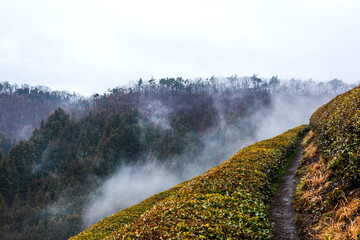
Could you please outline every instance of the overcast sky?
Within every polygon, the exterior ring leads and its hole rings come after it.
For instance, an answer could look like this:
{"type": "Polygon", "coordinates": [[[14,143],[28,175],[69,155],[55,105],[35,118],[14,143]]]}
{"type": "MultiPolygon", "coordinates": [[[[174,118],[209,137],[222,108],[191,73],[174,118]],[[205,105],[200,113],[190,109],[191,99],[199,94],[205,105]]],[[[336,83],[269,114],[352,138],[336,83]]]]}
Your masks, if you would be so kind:
{"type": "Polygon", "coordinates": [[[110,88],[121,86],[140,78],[144,79],[181,76],[185,78],[238,75],[245,76],[256,73],[260,77],[269,78],[274,75],[284,78],[297,78],[321,81],[339,78],[346,82],[357,82],[360,78],[360,1],[354,0],[262,0],[220,0],[216,1],[206,0],[162,0],[127,0],[92,0],[31,0],[0,0],[0,80],[18,84],[45,85],[54,90],[65,90],[86,95],[103,92],[110,88]]]}

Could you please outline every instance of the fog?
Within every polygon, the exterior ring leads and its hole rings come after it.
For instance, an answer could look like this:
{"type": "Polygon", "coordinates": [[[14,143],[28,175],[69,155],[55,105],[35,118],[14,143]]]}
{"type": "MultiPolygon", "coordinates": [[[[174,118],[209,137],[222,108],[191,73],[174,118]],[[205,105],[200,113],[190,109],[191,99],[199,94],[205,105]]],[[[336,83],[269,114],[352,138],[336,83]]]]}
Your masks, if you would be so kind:
{"type": "MultiPolygon", "coordinates": [[[[255,113],[249,118],[230,125],[222,121],[219,127],[208,132],[202,136],[201,143],[204,146],[202,151],[195,156],[189,155],[186,149],[183,154],[175,157],[166,165],[160,163],[155,159],[146,159],[141,165],[123,166],[119,167],[115,174],[109,177],[96,192],[91,197],[84,212],[83,219],[84,228],[107,216],[139,202],[154,194],[167,189],[179,183],[198,175],[228,159],[238,151],[244,147],[260,140],[271,138],[287,130],[302,124],[307,124],[311,115],[316,109],[330,100],[333,96],[272,95],[271,104],[269,108],[254,109],[255,113]]],[[[164,126],[169,127],[166,121],[166,115],[169,111],[165,105],[159,102],[157,102],[150,107],[155,108],[156,115],[153,120],[164,126]]],[[[222,105],[215,103],[218,108],[222,105]]],[[[218,109],[221,116],[221,109],[218,109]]]]}
{"type": "Polygon", "coordinates": [[[111,177],[106,181],[95,196],[91,200],[89,208],[85,209],[84,220],[84,224],[87,225],[91,224],[119,210],[135,204],[144,199],[154,194],[172,186],[179,182],[181,180],[156,162],[151,162],[141,166],[128,166],[122,167],[111,177]]]}
{"type": "Polygon", "coordinates": [[[335,96],[302,96],[280,95],[276,95],[272,97],[273,107],[264,111],[257,112],[255,116],[251,119],[258,123],[256,131],[255,138],[257,141],[266,139],[271,138],[282,133],[287,130],[303,124],[307,124],[311,115],[321,106],[331,100],[335,96]]]}

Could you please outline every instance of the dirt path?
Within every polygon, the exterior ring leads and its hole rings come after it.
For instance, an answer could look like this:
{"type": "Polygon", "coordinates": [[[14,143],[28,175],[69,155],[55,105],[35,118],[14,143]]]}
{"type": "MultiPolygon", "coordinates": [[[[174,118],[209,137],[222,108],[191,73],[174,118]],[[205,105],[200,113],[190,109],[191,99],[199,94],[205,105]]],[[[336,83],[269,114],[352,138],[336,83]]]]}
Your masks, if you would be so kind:
{"type": "Polygon", "coordinates": [[[294,221],[295,214],[295,210],[292,204],[293,196],[297,182],[297,180],[295,176],[295,172],[299,164],[301,156],[303,150],[300,142],[297,148],[297,153],[293,161],[286,171],[285,175],[282,178],[277,192],[271,205],[270,212],[271,217],[275,224],[273,233],[274,235],[273,239],[278,240],[298,240],[297,228],[294,221]]]}

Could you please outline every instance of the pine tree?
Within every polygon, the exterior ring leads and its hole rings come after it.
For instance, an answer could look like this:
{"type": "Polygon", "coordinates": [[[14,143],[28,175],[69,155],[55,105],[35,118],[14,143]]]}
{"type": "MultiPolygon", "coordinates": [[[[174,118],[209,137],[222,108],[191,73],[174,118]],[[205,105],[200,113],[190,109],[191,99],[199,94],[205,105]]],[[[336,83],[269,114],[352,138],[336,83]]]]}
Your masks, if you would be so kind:
{"type": "Polygon", "coordinates": [[[55,217],[51,217],[51,218],[47,225],[47,229],[48,239],[57,239],[58,237],[56,233],[57,225],[57,223],[55,217]]]}
{"type": "Polygon", "coordinates": [[[32,197],[31,188],[29,185],[26,195],[26,205],[31,206],[32,206],[32,197]]]}
{"type": "Polygon", "coordinates": [[[47,239],[46,227],[44,221],[42,220],[40,220],[37,226],[37,230],[36,228],[37,231],[36,231],[39,238],[37,239],[47,239]]]}
{"type": "Polygon", "coordinates": [[[15,196],[13,202],[12,209],[15,210],[19,209],[20,207],[20,200],[19,191],[15,196]]]}
{"type": "Polygon", "coordinates": [[[45,198],[44,194],[41,189],[40,189],[37,194],[36,196],[35,205],[38,206],[43,206],[44,202],[45,202],[45,198]]]}
{"type": "Polygon", "coordinates": [[[7,206],[5,200],[3,196],[0,191],[0,227],[1,229],[4,225],[5,227],[7,216],[7,209],[8,211],[7,206]]]}
{"type": "Polygon", "coordinates": [[[75,212],[74,211],[72,215],[68,215],[66,219],[67,229],[66,229],[69,236],[76,235],[74,234],[78,233],[80,225],[80,216],[75,212]]]}

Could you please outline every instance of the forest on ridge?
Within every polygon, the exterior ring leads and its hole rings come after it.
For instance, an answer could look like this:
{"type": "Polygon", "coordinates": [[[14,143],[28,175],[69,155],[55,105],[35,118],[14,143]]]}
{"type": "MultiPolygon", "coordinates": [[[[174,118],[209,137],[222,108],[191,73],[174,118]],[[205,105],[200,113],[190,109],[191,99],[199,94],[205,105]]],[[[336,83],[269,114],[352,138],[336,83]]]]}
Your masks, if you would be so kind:
{"type": "Polygon", "coordinates": [[[248,77],[239,77],[235,75],[225,78],[202,78],[190,80],[181,78],[169,78],[144,80],[140,79],[128,86],[114,88],[103,94],[95,93],[90,99],[64,92],[52,92],[47,87],[15,86],[3,81],[0,85],[0,234],[0,239],[67,239],[102,217],[90,218],[87,213],[91,207],[91,199],[102,194],[101,186],[122,167],[130,167],[134,169],[154,162],[176,177],[178,181],[186,179],[220,163],[228,155],[239,149],[241,145],[255,140],[259,122],[256,120],[269,115],[276,107],[275,96],[281,96],[291,103],[305,99],[312,100],[332,97],[353,87],[337,79],[322,83],[292,79],[284,81],[275,76],[270,79],[262,79],[255,75],[248,77]],[[189,174],[190,167],[196,170],[189,174]]]}

